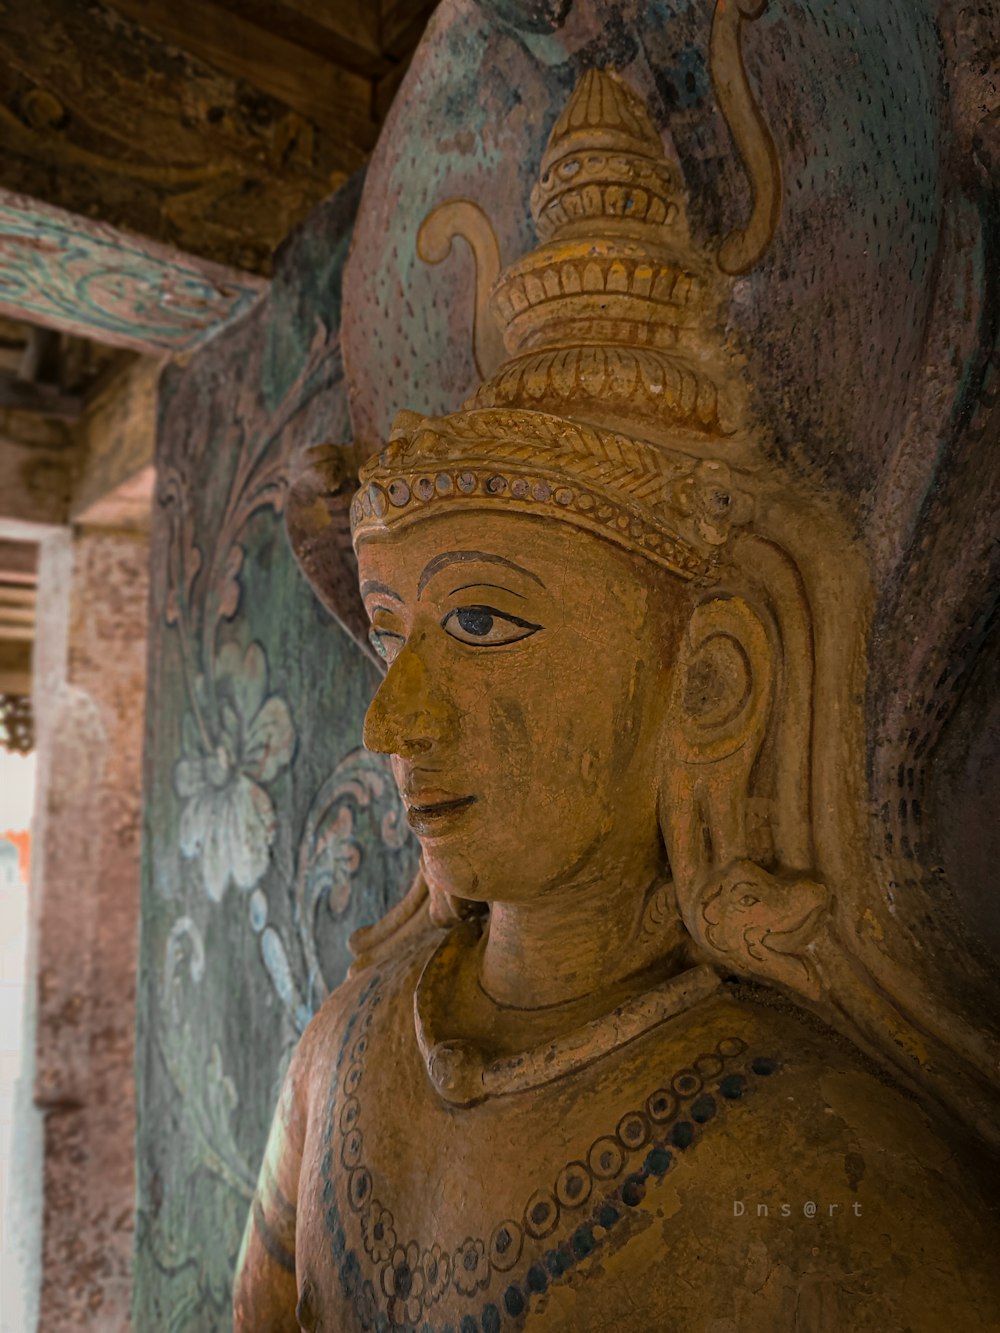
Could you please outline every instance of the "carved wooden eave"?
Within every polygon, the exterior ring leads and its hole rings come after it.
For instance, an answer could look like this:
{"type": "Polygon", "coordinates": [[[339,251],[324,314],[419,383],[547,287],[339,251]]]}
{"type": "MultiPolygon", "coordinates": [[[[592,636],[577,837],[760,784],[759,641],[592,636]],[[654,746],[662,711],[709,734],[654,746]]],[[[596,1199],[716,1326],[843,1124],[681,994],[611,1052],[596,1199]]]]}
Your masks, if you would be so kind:
{"type": "Polygon", "coordinates": [[[152,355],[189,351],[250,308],[268,285],[264,279],[182,254],[155,242],[67,212],[22,195],[0,190],[0,313],[152,355]]]}

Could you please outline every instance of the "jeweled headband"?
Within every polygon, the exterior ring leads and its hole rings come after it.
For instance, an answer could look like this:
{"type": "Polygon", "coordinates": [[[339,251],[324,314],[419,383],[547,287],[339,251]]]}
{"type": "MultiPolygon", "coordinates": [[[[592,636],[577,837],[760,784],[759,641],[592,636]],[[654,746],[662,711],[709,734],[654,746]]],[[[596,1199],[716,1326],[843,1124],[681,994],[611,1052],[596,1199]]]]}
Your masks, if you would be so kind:
{"type": "Polygon", "coordinates": [[[732,522],[741,520],[747,504],[735,489],[726,463],[685,457],[625,436],[535,411],[510,409],[473,409],[435,420],[404,413],[399,434],[361,470],[361,487],[351,503],[351,525],[356,547],[368,537],[399,529],[432,514],[447,512],[454,504],[531,515],[552,515],[642,554],[684,579],[709,579],[719,549],[726,541],[732,522]]]}

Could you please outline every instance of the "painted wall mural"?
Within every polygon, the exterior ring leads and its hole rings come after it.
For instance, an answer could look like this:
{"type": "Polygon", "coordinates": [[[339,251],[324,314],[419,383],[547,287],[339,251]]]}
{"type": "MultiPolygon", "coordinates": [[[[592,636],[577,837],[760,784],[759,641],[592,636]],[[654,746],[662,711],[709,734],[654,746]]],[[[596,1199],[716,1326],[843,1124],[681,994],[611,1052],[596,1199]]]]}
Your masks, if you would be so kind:
{"type": "Polygon", "coordinates": [[[356,184],[329,201],[282,253],[272,293],[256,311],[183,367],[167,372],[161,401],[159,480],[154,537],[140,1000],[138,1207],[136,1325],[168,1330],[228,1328],[231,1274],[270,1117],[288,1055],[309,1018],[346,971],[350,930],[379,916],[409,881],[416,859],[386,761],[360,748],[361,719],[375,682],[374,668],[314,599],[295,568],[282,525],[289,458],[305,441],[350,439],[338,335],[340,278],[358,191],[356,184]]]}

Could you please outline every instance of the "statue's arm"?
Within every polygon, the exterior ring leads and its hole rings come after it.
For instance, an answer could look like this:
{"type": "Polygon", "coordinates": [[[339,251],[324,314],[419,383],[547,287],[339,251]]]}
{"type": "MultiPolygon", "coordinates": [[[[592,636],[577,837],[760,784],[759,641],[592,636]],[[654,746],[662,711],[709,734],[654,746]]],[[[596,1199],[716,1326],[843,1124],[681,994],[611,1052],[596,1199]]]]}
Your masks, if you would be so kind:
{"type": "Polygon", "coordinates": [[[295,1263],[297,1195],[307,1120],[307,1099],[305,1093],[306,1063],[303,1039],[293,1057],[274,1116],[237,1263],[234,1287],[234,1333],[299,1333],[295,1263]]]}

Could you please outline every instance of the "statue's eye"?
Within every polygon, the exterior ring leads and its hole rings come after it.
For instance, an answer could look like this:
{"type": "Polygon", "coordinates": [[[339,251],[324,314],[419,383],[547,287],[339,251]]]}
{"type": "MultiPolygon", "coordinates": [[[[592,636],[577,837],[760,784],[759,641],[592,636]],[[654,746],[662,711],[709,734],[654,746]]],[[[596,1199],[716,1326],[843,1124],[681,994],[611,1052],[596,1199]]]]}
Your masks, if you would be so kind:
{"type": "Polygon", "coordinates": [[[404,642],[403,636],[384,629],[373,627],[369,631],[369,640],[375,650],[387,663],[391,663],[398,654],[404,642]]]}
{"type": "Polygon", "coordinates": [[[513,643],[525,638],[536,632],[541,626],[488,606],[477,605],[457,608],[449,612],[440,623],[447,633],[462,643],[478,646],[495,646],[513,643]]]}

